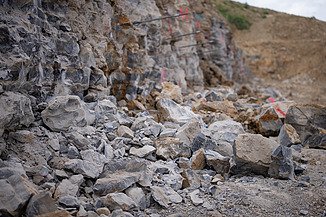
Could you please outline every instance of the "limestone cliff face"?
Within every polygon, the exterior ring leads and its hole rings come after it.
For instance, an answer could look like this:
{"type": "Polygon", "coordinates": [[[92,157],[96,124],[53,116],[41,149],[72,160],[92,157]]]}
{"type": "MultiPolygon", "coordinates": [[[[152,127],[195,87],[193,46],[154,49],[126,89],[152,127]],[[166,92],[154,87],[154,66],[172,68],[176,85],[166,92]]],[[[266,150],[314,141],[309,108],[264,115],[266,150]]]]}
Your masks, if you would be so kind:
{"type": "Polygon", "coordinates": [[[195,87],[202,87],[206,85],[214,86],[227,80],[242,81],[247,73],[244,66],[241,53],[234,45],[230,31],[221,18],[216,14],[209,1],[163,0],[121,0],[117,1],[101,0],[94,1],[72,0],[62,0],[58,1],[48,0],[1,0],[0,5],[0,79],[3,89],[24,92],[34,96],[39,102],[49,100],[52,96],[74,94],[82,98],[86,97],[90,100],[101,94],[113,94],[119,99],[134,99],[138,95],[147,96],[153,88],[160,86],[161,82],[171,81],[181,86],[184,90],[195,87]]]}

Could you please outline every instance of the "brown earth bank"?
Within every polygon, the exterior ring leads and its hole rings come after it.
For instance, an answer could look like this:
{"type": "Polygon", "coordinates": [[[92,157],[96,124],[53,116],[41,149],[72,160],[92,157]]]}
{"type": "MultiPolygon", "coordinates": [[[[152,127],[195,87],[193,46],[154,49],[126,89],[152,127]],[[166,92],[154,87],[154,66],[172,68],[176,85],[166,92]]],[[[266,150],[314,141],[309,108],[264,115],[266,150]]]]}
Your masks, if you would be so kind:
{"type": "Polygon", "coordinates": [[[249,66],[252,72],[261,79],[260,82],[264,85],[270,86],[280,90],[284,97],[302,103],[315,103],[325,105],[326,101],[326,38],[326,22],[321,21],[314,18],[301,17],[259,8],[242,6],[242,7],[233,6],[239,4],[226,1],[238,12],[248,18],[252,25],[248,30],[238,30],[234,27],[234,39],[239,47],[245,52],[246,62],[249,66]]]}

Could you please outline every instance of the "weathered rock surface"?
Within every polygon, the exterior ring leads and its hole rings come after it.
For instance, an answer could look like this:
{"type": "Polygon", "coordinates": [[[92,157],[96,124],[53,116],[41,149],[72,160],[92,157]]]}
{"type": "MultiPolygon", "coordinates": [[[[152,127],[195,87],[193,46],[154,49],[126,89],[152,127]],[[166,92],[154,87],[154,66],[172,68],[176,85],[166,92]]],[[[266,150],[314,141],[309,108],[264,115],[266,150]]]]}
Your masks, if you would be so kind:
{"type": "Polygon", "coordinates": [[[14,130],[22,126],[28,127],[34,120],[34,115],[32,110],[31,103],[30,99],[23,95],[19,93],[10,92],[6,92],[0,95],[0,136],[2,136],[3,131],[6,130],[14,130]]]}
{"type": "Polygon", "coordinates": [[[40,215],[47,214],[54,212],[57,210],[57,207],[54,200],[49,192],[45,193],[41,193],[33,196],[30,200],[27,206],[26,211],[26,215],[27,217],[31,217],[40,215]]]}
{"type": "Polygon", "coordinates": [[[294,165],[292,159],[292,153],[291,148],[281,145],[274,150],[271,157],[272,158],[272,162],[267,173],[271,176],[276,178],[287,179],[294,179],[294,165]]]}
{"type": "Polygon", "coordinates": [[[146,207],[146,196],[144,192],[141,188],[135,187],[133,187],[126,190],[126,194],[136,203],[137,207],[138,207],[142,210],[144,210],[146,207]]]}
{"type": "Polygon", "coordinates": [[[50,101],[47,107],[42,113],[42,117],[43,121],[51,130],[56,131],[68,131],[70,127],[83,127],[92,124],[95,120],[95,116],[90,113],[84,102],[80,100],[79,96],[58,96],[50,101]]]}
{"type": "Polygon", "coordinates": [[[322,128],[324,131],[326,128],[326,108],[322,106],[314,105],[294,105],[289,108],[285,118],[285,123],[292,125],[295,129],[299,135],[301,140],[302,144],[306,144],[305,143],[309,137],[320,134],[322,128]]]}
{"type": "Polygon", "coordinates": [[[201,132],[201,128],[202,124],[197,120],[196,119],[192,119],[181,127],[182,128],[179,128],[175,135],[178,138],[184,143],[190,145],[193,141],[193,140],[197,135],[197,134],[201,132]]]}
{"type": "Polygon", "coordinates": [[[272,152],[279,146],[276,142],[270,139],[266,138],[259,134],[241,134],[236,138],[235,143],[236,165],[235,171],[240,171],[251,171],[258,174],[267,175],[268,169],[272,161],[271,158],[272,152]]]}
{"type": "Polygon", "coordinates": [[[190,121],[190,120],[195,119],[199,120],[200,118],[194,113],[193,113],[189,107],[185,107],[180,105],[169,99],[160,99],[157,104],[158,111],[160,111],[160,117],[161,121],[171,121],[184,124],[190,121]]]}
{"type": "Polygon", "coordinates": [[[283,124],[281,120],[278,115],[274,109],[275,108],[270,107],[262,111],[260,115],[257,117],[258,121],[258,128],[260,133],[265,136],[277,136],[283,124]]]}
{"type": "Polygon", "coordinates": [[[123,210],[127,211],[137,206],[135,202],[129,197],[125,194],[123,193],[111,193],[107,195],[102,200],[103,204],[109,208],[110,210],[114,210],[120,208],[123,210]]]}
{"type": "Polygon", "coordinates": [[[213,167],[216,172],[223,175],[229,173],[230,167],[231,167],[230,163],[230,159],[229,157],[225,157],[220,154],[216,152],[211,150],[207,150],[206,152],[205,150],[205,156],[208,167],[209,166],[213,167]]]}
{"type": "Polygon", "coordinates": [[[143,146],[142,148],[138,148],[138,149],[134,147],[133,146],[130,150],[130,154],[135,155],[135,156],[140,157],[142,158],[155,152],[156,150],[156,148],[152,146],[148,145],[143,146]]]}
{"type": "Polygon", "coordinates": [[[294,128],[293,129],[292,125],[286,124],[285,123],[282,127],[278,136],[278,141],[279,141],[281,145],[289,147],[293,145],[301,143],[300,138],[298,134],[294,128]]]}
{"type": "Polygon", "coordinates": [[[33,194],[37,194],[37,191],[34,185],[25,178],[19,175],[13,175],[6,179],[0,179],[0,214],[6,216],[21,216],[23,211],[22,207],[26,206],[29,200],[33,194]]]}
{"type": "Polygon", "coordinates": [[[190,157],[191,155],[191,151],[190,146],[180,141],[180,139],[171,137],[167,137],[165,138],[161,138],[156,141],[156,155],[164,159],[174,159],[178,157],[190,157]]]}

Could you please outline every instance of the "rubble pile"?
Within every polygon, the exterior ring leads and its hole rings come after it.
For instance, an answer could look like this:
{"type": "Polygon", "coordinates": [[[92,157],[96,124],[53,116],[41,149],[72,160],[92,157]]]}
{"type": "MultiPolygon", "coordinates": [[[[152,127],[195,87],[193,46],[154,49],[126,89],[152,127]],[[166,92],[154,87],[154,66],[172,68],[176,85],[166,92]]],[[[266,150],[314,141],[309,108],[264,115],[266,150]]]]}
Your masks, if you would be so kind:
{"type": "MultiPolygon", "coordinates": [[[[190,204],[210,212],[212,216],[220,216],[216,206],[221,199],[217,187],[233,180],[236,176],[245,177],[249,175],[295,180],[305,171],[307,160],[299,154],[302,148],[316,148],[325,149],[326,107],[314,105],[301,105],[286,101],[282,96],[269,95],[263,90],[250,91],[247,87],[229,81],[236,79],[240,64],[234,59],[236,50],[223,51],[224,45],[232,48],[233,44],[226,44],[227,28],[221,25],[212,37],[225,42],[217,41],[215,46],[221,49],[216,58],[199,60],[197,51],[184,62],[176,57],[175,43],[197,42],[195,38],[167,42],[161,49],[155,43],[164,33],[157,33],[157,24],[141,25],[135,21],[162,16],[162,1],[137,1],[71,1],[54,3],[50,1],[1,1],[1,10],[6,10],[5,16],[1,18],[0,34],[1,60],[5,60],[0,72],[0,216],[102,216],[149,216],[154,217],[159,216],[159,210],[190,204]],[[204,77],[210,74],[199,66],[210,61],[212,65],[211,71],[224,71],[220,77],[212,75],[218,82],[210,83],[213,87],[206,86],[204,77]],[[156,49],[160,49],[160,55],[170,55],[169,67],[176,71],[165,81],[164,73],[154,73],[165,67],[166,57],[154,55],[156,49]],[[113,28],[114,22],[119,22],[120,31],[112,33],[117,35],[104,37],[106,29],[102,25],[113,28]],[[270,103],[268,97],[276,97],[276,103],[270,103]],[[134,25],[135,36],[131,34],[130,25],[134,25]],[[99,10],[103,19],[97,14],[92,12],[99,10]],[[15,12],[17,17],[9,21],[15,12]],[[34,12],[29,14],[21,14],[25,11],[34,12]],[[30,20],[28,24],[19,21],[30,20]],[[223,83],[224,78],[230,82],[223,83]]],[[[191,2],[186,5],[200,11],[201,3],[191,2]]],[[[169,3],[166,8],[171,11],[176,10],[176,5],[169,3]]],[[[215,28],[218,23],[213,17],[211,24],[215,28]]],[[[188,27],[178,26],[181,31],[188,27]]]]}

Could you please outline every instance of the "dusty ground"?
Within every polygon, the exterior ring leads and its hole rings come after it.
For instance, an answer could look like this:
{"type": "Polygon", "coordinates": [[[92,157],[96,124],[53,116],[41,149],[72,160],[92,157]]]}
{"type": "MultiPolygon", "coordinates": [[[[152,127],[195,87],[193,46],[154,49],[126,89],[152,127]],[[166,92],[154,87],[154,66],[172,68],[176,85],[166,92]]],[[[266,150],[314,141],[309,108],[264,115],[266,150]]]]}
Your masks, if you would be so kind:
{"type": "Polygon", "coordinates": [[[265,178],[257,176],[232,177],[227,181],[218,183],[215,194],[202,196],[210,203],[211,208],[205,208],[201,205],[197,206],[192,205],[188,197],[185,198],[186,203],[181,205],[175,205],[170,209],[147,210],[151,213],[158,213],[162,216],[167,216],[172,215],[173,217],[198,216],[210,216],[214,217],[225,216],[260,216],[264,217],[277,216],[326,216],[326,150],[308,149],[304,149],[302,153],[309,161],[306,171],[301,176],[297,176],[295,181],[283,180],[279,180],[271,178],[265,178]],[[306,185],[302,183],[309,177],[311,182],[306,185]]]}

